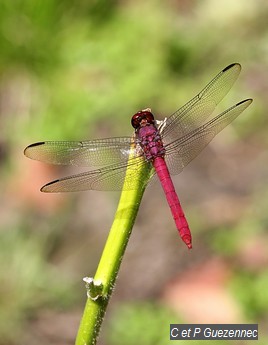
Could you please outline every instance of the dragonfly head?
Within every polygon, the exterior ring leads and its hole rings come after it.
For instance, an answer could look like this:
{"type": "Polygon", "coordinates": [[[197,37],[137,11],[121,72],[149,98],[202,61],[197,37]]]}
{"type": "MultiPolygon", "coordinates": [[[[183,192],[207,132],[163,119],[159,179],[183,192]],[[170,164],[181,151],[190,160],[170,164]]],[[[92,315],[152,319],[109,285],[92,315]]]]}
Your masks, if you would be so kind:
{"type": "Polygon", "coordinates": [[[132,116],[131,123],[134,128],[137,129],[140,127],[142,127],[146,126],[150,124],[154,124],[154,117],[152,113],[150,108],[148,108],[138,112],[132,116]]]}

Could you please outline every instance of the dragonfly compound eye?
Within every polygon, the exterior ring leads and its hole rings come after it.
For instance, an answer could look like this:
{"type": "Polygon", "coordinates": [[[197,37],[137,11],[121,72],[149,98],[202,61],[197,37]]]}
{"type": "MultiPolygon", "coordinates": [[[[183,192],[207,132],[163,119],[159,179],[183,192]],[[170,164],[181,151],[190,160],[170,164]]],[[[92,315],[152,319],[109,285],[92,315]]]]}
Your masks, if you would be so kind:
{"type": "Polygon", "coordinates": [[[140,127],[142,120],[144,120],[145,119],[147,123],[153,124],[154,122],[154,118],[153,114],[149,111],[145,110],[143,110],[138,112],[132,117],[131,122],[132,126],[136,129],[139,127],[140,127]]]}
{"type": "Polygon", "coordinates": [[[147,122],[151,124],[154,124],[154,117],[152,113],[148,111],[147,111],[143,113],[145,118],[146,118],[147,122]]]}
{"type": "Polygon", "coordinates": [[[131,120],[131,123],[132,125],[135,129],[139,127],[140,125],[140,124],[142,117],[141,112],[139,112],[134,115],[133,116],[131,120]]]}

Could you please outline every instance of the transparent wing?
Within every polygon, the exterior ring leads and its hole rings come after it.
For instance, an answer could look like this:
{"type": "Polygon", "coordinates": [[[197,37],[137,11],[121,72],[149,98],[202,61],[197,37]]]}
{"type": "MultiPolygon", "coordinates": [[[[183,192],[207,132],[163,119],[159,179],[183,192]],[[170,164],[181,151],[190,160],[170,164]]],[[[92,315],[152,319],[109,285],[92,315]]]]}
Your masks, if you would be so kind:
{"type": "Polygon", "coordinates": [[[131,152],[134,154],[133,150],[135,150],[131,144],[134,140],[130,137],[118,137],[116,138],[99,139],[90,141],[52,141],[40,142],[30,145],[25,149],[24,154],[29,158],[52,164],[81,166],[88,167],[100,167],[112,164],[119,164],[127,161],[131,152]]]}
{"type": "Polygon", "coordinates": [[[146,185],[148,181],[154,174],[151,163],[147,162],[141,157],[131,158],[128,162],[104,167],[104,168],[86,172],[52,181],[41,188],[41,192],[67,192],[91,190],[104,190],[108,191],[127,190],[131,190],[136,188],[136,180],[139,179],[146,185]],[[126,169],[128,169],[127,176],[126,175],[126,169]]]}
{"type": "Polygon", "coordinates": [[[239,115],[252,103],[252,99],[246,99],[228,109],[198,128],[178,139],[172,142],[166,146],[166,152],[165,159],[171,174],[179,174],[184,168],[188,164],[194,159],[215,136],[223,129],[229,124],[239,115]]]}
{"type": "Polygon", "coordinates": [[[89,171],[52,181],[41,188],[42,192],[65,192],[91,190],[108,190],[112,191],[121,190],[130,190],[134,188],[136,179],[143,179],[145,185],[153,174],[151,163],[146,162],[139,150],[135,148],[140,146],[133,144],[133,138],[129,137],[119,137],[117,138],[100,139],[89,141],[55,141],[39,142],[28,146],[24,152],[27,157],[47,163],[55,164],[81,166],[88,167],[99,167],[99,169],[89,171]],[[128,168],[127,180],[126,177],[126,168],[128,168]],[[148,171],[151,172],[148,179],[148,171]],[[133,157],[130,160],[129,156],[133,157]]]}
{"type": "Polygon", "coordinates": [[[228,66],[219,73],[201,92],[173,114],[166,120],[166,124],[162,131],[163,143],[166,145],[176,139],[188,134],[205,122],[214,110],[217,105],[225,96],[229,91],[236,80],[241,70],[241,64],[235,63],[228,66]]]}

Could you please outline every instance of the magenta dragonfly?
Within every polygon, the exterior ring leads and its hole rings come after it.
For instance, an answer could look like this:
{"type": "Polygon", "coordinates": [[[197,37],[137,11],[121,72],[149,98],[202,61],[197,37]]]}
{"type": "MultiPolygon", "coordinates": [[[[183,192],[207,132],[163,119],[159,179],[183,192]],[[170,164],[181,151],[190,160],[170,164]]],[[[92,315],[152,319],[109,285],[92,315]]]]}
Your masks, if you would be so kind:
{"type": "Polygon", "coordinates": [[[192,249],[192,240],[190,230],[172,181],[170,175],[180,173],[189,162],[198,155],[207,144],[225,127],[229,124],[252,103],[252,99],[243,100],[206,122],[217,105],[229,91],[240,73],[241,67],[237,62],[225,68],[197,95],[168,118],[162,121],[156,121],[149,108],[137,112],[132,118],[131,122],[135,130],[135,135],[131,137],[119,137],[86,141],[54,141],[38,142],[28,146],[24,153],[29,158],[53,164],[96,167],[96,169],[53,181],[41,187],[41,192],[65,192],[91,190],[131,190],[136,185],[130,181],[142,177],[137,173],[148,168],[144,178],[144,184],[148,183],[148,169],[151,169],[150,178],[157,175],[163,188],[177,228],[182,239],[188,247],[192,249]],[[133,168],[131,178],[128,182],[124,182],[127,167],[133,168]]]}

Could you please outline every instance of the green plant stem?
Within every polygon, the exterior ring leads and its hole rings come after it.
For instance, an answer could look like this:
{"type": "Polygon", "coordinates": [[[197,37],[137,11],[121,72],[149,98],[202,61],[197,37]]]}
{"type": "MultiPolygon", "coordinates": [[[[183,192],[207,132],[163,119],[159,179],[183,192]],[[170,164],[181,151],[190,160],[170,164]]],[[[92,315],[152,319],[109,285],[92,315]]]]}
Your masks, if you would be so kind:
{"type": "Polygon", "coordinates": [[[136,184],[135,188],[131,191],[123,189],[113,223],[100,261],[95,275],[93,284],[102,283],[102,290],[99,296],[95,298],[90,295],[90,291],[88,291],[88,297],[83,316],[81,321],[76,340],[76,345],[91,345],[96,344],[97,339],[107,306],[114,287],[117,276],[132,229],[140,204],[151,171],[150,167],[146,167],[142,164],[140,168],[134,167],[127,169],[125,180],[125,184],[130,182],[136,184]]]}

